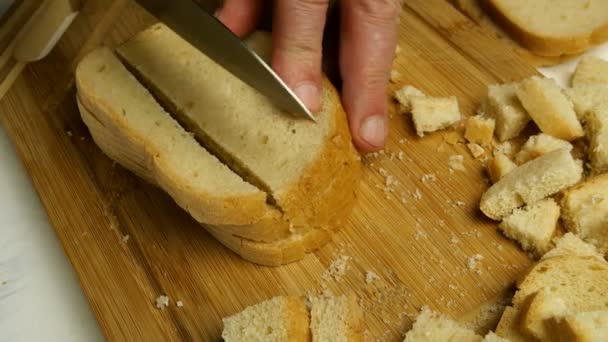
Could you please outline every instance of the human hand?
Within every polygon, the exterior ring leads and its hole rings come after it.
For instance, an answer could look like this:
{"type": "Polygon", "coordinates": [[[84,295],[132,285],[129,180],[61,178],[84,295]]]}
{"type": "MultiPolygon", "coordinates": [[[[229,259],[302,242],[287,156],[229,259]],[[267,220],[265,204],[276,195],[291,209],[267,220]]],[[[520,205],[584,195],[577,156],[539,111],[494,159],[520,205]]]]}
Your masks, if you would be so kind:
{"type": "MultiPolygon", "coordinates": [[[[347,114],[354,143],[362,151],[367,152],[383,148],[388,132],[388,125],[386,91],[397,37],[396,30],[401,0],[343,0],[341,4],[340,51],[339,63],[342,80],[342,101],[347,114]]],[[[274,0],[272,67],[311,111],[317,111],[321,105],[321,89],[322,39],[327,16],[328,0],[274,0]]],[[[226,0],[217,15],[220,20],[236,34],[242,36],[254,30],[268,0],[226,0]]]]}

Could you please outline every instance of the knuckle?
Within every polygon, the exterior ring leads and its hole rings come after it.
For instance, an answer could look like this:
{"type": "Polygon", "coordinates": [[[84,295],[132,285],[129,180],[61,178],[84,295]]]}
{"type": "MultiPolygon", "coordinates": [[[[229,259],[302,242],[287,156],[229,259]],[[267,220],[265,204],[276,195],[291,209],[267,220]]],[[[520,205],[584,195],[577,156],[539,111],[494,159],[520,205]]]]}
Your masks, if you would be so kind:
{"type": "Polygon", "coordinates": [[[399,16],[401,10],[401,6],[402,0],[357,0],[353,1],[353,5],[361,12],[366,14],[370,19],[374,19],[384,21],[395,21],[399,16]]]}

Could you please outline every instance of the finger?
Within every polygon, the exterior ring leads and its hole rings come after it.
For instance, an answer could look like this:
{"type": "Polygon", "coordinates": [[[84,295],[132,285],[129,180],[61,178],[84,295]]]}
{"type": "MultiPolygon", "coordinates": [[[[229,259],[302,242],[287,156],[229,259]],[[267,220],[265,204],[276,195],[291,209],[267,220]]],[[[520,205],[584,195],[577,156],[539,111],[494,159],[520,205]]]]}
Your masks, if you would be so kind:
{"type": "Polygon", "coordinates": [[[397,36],[396,30],[400,7],[398,0],[350,0],[342,2],[340,60],[340,68],[343,81],[342,95],[355,145],[362,151],[371,151],[380,149],[384,146],[388,132],[387,103],[386,91],[392,63],[397,36]]]}
{"type": "Polygon", "coordinates": [[[322,38],[327,12],[328,0],[276,0],[275,4],[273,22],[273,40],[274,48],[272,60],[273,67],[285,82],[311,111],[316,111],[320,108],[321,100],[321,70],[322,38]]]}
{"type": "Polygon", "coordinates": [[[237,35],[242,37],[252,32],[255,28],[261,15],[263,6],[263,0],[225,0],[222,6],[216,14],[216,17],[228,27],[232,31],[237,35]]]}

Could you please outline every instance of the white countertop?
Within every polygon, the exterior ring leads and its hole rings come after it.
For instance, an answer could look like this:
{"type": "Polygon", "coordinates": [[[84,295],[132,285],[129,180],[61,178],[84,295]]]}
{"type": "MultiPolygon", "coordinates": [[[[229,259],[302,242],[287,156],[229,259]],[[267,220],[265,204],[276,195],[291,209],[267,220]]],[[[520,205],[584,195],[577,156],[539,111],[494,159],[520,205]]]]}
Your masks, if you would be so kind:
{"type": "MultiPolygon", "coordinates": [[[[13,341],[102,341],[103,337],[85,298],[74,273],[52,228],[49,223],[44,210],[20,161],[2,126],[0,126],[0,340],[13,341]]],[[[575,60],[559,66],[540,69],[546,76],[555,78],[561,85],[566,85],[576,64],[575,60]]],[[[603,45],[588,52],[608,60],[608,43],[603,45]]]]}

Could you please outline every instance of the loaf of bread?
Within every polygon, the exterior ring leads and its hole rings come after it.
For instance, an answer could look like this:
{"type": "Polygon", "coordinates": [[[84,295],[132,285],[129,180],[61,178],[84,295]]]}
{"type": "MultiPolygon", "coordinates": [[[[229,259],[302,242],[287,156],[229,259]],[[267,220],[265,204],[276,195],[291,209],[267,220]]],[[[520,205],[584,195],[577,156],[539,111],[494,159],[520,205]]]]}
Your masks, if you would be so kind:
{"type": "Polygon", "coordinates": [[[130,61],[128,68],[108,49],[95,50],[82,60],[77,69],[76,78],[81,115],[97,144],[108,156],[143,178],[165,190],[172,198],[223,243],[246,259],[263,264],[277,265],[297,260],[328,241],[333,230],[339,227],[352,207],[361,170],[359,157],[352,145],[347,123],[338,95],[329,82],[325,81],[323,105],[316,123],[296,118],[280,112],[258,93],[212,62],[163,25],[156,25],[137,36],[121,48],[122,58],[130,61]],[[141,82],[153,90],[152,95],[141,82]],[[167,50],[179,53],[167,55],[167,50]]]}
{"type": "Polygon", "coordinates": [[[309,319],[309,314],[303,299],[298,297],[275,297],[271,299],[249,307],[241,312],[229,317],[223,319],[224,329],[222,333],[222,338],[227,342],[259,341],[294,342],[306,342],[310,341],[309,319]]]}
{"type": "Polygon", "coordinates": [[[541,131],[555,137],[569,141],[582,137],[584,132],[580,122],[578,120],[572,104],[553,79],[543,78],[534,76],[526,80],[522,81],[517,91],[517,95],[522,104],[541,131]]]}
{"type": "Polygon", "coordinates": [[[591,178],[565,192],[561,203],[562,209],[562,217],[565,227],[570,231],[575,233],[583,239],[594,245],[598,248],[599,252],[604,254],[608,252],[608,174],[604,174],[591,178]]]}
{"type": "Polygon", "coordinates": [[[552,195],[577,183],[582,178],[582,164],[578,161],[574,160],[567,149],[561,149],[544,155],[520,166],[510,172],[487,190],[481,197],[480,208],[484,214],[495,220],[499,220],[508,215],[515,209],[525,204],[531,204],[552,195]]]}
{"type": "Polygon", "coordinates": [[[543,56],[556,56],[572,54],[583,52],[591,46],[608,39],[608,3],[603,0],[561,0],[557,1],[547,0],[530,1],[526,0],[490,0],[484,2],[492,15],[519,43],[534,53],[543,56]]]}

